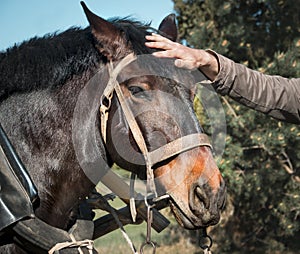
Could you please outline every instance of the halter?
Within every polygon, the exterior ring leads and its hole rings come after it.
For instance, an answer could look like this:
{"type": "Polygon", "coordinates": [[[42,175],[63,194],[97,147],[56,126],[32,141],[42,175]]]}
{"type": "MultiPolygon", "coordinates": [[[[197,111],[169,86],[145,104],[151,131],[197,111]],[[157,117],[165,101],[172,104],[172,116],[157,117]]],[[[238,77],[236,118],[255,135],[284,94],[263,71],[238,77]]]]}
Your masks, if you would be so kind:
{"type": "Polygon", "coordinates": [[[166,195],[158,197],[154,180],[153,166],[157,163],[165,160],[181,153],[187,151],[196,147],[205,146],[212,148],[207,135],[202,133],[197,133],[184,136],[172,141],[153,151],[148,151],[145,140],[132,112],[121,89],[119,82],[117,81],[117,77],[121,70],[132,62],[138,58],[132,53],[123,58],[114,68],[112,60],[108,65],[109,81],[102,95],[100,106],[101,128],[101,133],[104,141],[106,144],[107,122],[111,105],[111,100],[115,91],[118,99],[127,122],[135,141],[143,155],[145,161],[146,167],[147,183],[146,181],[147,194],[145,197],[145,203],[147,207],[147,235],[146,242],[141,247],[140,252],[143,253],[143,250],[146,245],[152,246],[154,254],[156,249],[156,245],[151,239],[152,209],[153,205],[149,204],[147,200],[150,195],[154,195],[153,201],[156,201],[173,195],[169,193],[166,195]]]}
{"type": "Polygon", "coordinates": [[[117,80],[117,77],[121,70],[132,62],[138,58],[132,53],[123,58],[114,68],[112,61],[108,63],[109,80],[101,98],[100,112],[101,120],[101,134],[106,144],[107,123],[109,111],[113,94],[115,92],[135,141],[143,155],[145,160],[147,176],[147,194],[154,194],[155,198],[157,198],[157,192],[155,187],[153,170],[152,167],[156,164],[181,153],[187,151],[196,147],[205,146],[212,148],[207,135],[203,133],[196,133],[181,137],[153,151],[148,151],[145,140],[132,112],[126,101],[125,97],[117,80]]]}

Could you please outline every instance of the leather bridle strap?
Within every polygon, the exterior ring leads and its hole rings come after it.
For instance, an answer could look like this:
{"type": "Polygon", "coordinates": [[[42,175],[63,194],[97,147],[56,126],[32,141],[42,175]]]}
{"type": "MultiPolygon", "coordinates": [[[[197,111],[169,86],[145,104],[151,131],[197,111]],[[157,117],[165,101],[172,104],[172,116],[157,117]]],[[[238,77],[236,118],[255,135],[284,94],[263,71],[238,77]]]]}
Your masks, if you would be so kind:
{"type": "Polygon", "coordinates": [[[101,97],[100,113],[101,121],[101,133],[105,143],[106,143],[107,122],[108,118],[108,110],[110,109],[112,96],[115,89],[116,84],[118,84],[117,79],[117,77],[121,70],[126,66],[135,60],[136,60],[136,56],[132,53],[123,58],[120,62],[119,62],[115,68],[113,68],[113,64],[111,61],[108,66],[109,76],[109,80],[107,85],[101,97]]]}
{"type": "Polygon", "coordinates": [[[144,157],[146,166],[147,180],[147,188],[149,188],[148,193],[152,192],[157,198],[156,187],[155,189],[154,179],[154,175],[152,170],[152,166],[153,164],[151,161],[148,150],[146,145],[145,140],[139,127],[132,112],[129,107],[121,90],[120,86],[118,82],[116,82],[115,91],[118,98],[124,114],[135,141],[142,153],[144,157]]]}
{"type": "Polygon", "coordinates": [[[165,160],[179,154],[200,146],[207,146],[211,148],[212,149],[209,139],[207,135],[203,133],[194,133],[196,134],[192,134],[185,136],[181,137],[157,149],[150,152],[149,151],[149,155],[151,159],[152,165],[165,160]]]}
{"type": "Polygon", "coordinates": [[[119,62],[117,66],[113,69],[113,63],[111,62],[109,63],[108,68],[110,79],[101,99],[101,104],[100,108],[101,116],[101,130],[105,143],[106,141],[106,128],[108,116],[108,110],[110,106],[112,97],[113,91],[115,91],[124,114],[135,141],[143,155],[145,160],[147,172],[147,186],[149,193],[152,192],[156,197],[157,195],[156,190],[154,182],[154,177],[152,169],[151,170],[152,165],[144,138],[139,127],[131,110],[126,101],[120,86],[117,80],[117,77],[120,71],[129,64],[137,58],[133,54],[129,54],[119,62]],[[103,102],[104,98],[108,100],[108,107],[103,102]]]}

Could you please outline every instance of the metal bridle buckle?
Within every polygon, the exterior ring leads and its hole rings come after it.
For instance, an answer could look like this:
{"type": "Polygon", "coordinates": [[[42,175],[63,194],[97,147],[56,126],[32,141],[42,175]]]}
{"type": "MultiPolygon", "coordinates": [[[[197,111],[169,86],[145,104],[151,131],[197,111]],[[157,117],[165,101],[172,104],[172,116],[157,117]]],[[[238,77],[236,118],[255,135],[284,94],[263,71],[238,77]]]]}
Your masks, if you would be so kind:
{"type": "Polygon", "coordinates": [[[108,96],[102,95],[100,99],[100,106],[104,107],[108,109],[111,107],[111,100],[113,96],[113,93],[110,93],[108,96]]]}
{"type": "Polygon", "coordinates": [[[108,112],[111,106],[111,102],[113,94],[114,93],[110,93],[108,96],[102,95],[101,97],[100,104],[100,108],[101,126],[101,133],[104,141],[106,144],[106,131],[108,116],[108,112]]]}

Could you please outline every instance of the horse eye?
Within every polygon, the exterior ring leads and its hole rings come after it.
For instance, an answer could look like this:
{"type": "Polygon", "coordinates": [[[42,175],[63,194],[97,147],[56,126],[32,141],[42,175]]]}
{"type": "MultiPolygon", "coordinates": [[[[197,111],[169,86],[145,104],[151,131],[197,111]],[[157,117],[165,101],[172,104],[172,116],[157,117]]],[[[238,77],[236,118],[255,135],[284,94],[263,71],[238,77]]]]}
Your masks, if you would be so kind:
{"type": "Polygon", "coordinates": [[[128,88],[132,95],[136,97],[141,98],[145,97],[145,90],[142,88],[138,86],[131,86],[128,88]]]}

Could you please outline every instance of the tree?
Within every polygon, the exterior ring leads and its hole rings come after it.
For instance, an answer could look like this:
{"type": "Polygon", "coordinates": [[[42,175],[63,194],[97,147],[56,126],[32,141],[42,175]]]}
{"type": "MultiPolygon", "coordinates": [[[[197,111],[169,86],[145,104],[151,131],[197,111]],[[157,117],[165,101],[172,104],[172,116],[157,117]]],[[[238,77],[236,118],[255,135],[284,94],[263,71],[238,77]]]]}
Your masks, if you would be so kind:
{"type": "MultiPolygon", "coordinates": [[[[300,218],[300,128],[296,125],[280,122],[238,104],[226,97],[222,97],[223,106],[226,112],[227,128],[226,148],[219,166],[227,182],[231,216],[226,217],[225,222],[214,228],[212,232],[218,245],[215,253],[283,253],[295,253],[299,250],[300,218]]],[[[210,48],[236,61],[269,74],[275,74],[290,77],[300,77],[300,9],[299,0],[250,0],[244,1],[232,0],[228,1],[214,0],[173,0],[178,17],[178,23],[180,30],[180,38],[189,46],[197,48],[210,48]]],[[[205,120],[200,116],[204,126],[209,132],[209,126],[205,126],[205,120]]]]}
{"type": "Polygon", "coordinates": [[[300,29],[298,25],[300,22],[300,11],[299,0],[254,0],[240,1],[232,0],[228,1],[216,0],[174,0],[176,10],[178,14],[178,20],[180,27],[180,37],[188,41],[189,45],[197,47],[209,47],[215,49],[221,54],[225,54],[234,60],[240,62],[247,62],[251,68],[256,68],[261,67],[264,61],[271,61],[275,52],[280,51],[286,51],[295,37],[299,36],[300,29]]]}

